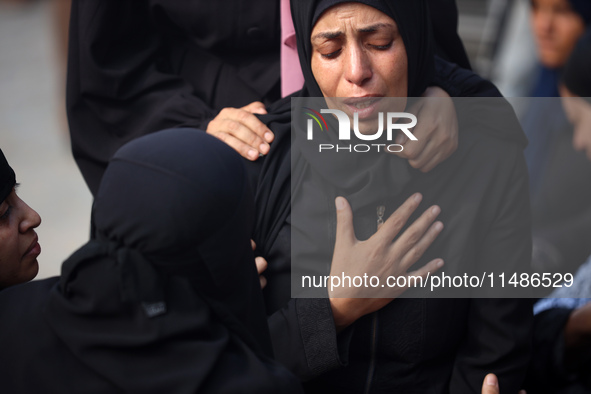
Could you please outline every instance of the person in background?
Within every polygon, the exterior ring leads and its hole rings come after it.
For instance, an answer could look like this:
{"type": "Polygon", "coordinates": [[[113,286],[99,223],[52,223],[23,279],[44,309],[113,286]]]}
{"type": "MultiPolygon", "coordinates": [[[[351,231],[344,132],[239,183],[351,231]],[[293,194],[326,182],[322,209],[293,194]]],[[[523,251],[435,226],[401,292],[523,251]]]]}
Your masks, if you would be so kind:
{"type": "Polygon", "coordinates": [[[589,29],[579,41],[567,63],[562,78],[562,83],[560,86],[560,93],[562,97],[562,102],[567,116],[570,122],[573,126],[573,138],[572,143],[574,148],[578,151],[584,151],[589,161],[591,161],[591,71],[591,29],[589,29]]]}
{"type": "MultiPolygon", "coordinates": [[[[572,287],[563,287],[555,291],[546,299],[542,299],[534,307],[534,355],[528,378],[528,387],[532,393],[547,392],[566,394],[587,393],[591,391],[591,258],[578,269],[572,287]]],[[[591,161],[591,72],[591,29],[580,39],[564,68],[560,90],[563,104],[566,114],[574,129],[572,143],[575,149],[585,151],[591,161]]],[[[590,239],[591,233],[585,233],[586,238],[590,239]]]]}
{"type": "Polygon", "coordinates": [[[11,286],[29,281],[35,278],[39,269],[37,258],[41,252],[37,234],[34,229],[40,225],[41,217],[16,194],[16,178],[14,170],[10,167],[1,149],[0,151],[0,291],[11,286]]]}
{"type": "Polygon", "coordinates": [[[591,2],[587,0],[531,0],[531,22],[539,58],[538,76],[521,123],[529,141],[525,154],[530,176],[530,192],[532,200],[532,218],[533,240],[532,267],[536,272],[574,272],[591,252],[591,247],[586,234],[591,233],[591,185],[587,182],[581,183],[581,179],[591,179],[591,165],[582,154],[574,151],[572,145],[572,129],[567,120],[561,105],[554,97],[559,97],[560,74],[577,41],[591,21],[591,2]]]}

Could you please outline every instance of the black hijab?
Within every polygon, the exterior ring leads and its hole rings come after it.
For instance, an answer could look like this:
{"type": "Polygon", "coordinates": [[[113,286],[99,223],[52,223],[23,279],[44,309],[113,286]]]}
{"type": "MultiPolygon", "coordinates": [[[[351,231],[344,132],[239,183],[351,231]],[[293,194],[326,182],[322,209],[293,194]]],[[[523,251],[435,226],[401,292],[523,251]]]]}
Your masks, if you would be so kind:
{"type": "MultiPolygon", "coordinates": [[[[53,288],[44,317],[55,333],[81,362],[125,392],[202,392],[216,380],[226,380],[224,387],[240,385],[267,392],[281,391],[263,366],[271,352],[261,293],[250,244],[253,222],[253,202],[241,158],[221,141],[193,129],[176,129],[152,134],[133,141],[117,151],[106,170],[93,207],[97,236],[64,262],[59,286],[53,288]],[[231,354],[238,348],[250,357],[246,359],[231,354]]],[[[279,387],[287,381],[280,379],[279,387]]]]}
{"type": "MultiPolygon", "coordinates": [[[[400,0],[396,1],[380,0],[363,1],[357,1],[374,7],[390,16],[397,24],[406,48],[408,60],[408,97],[419,97],[434,79],[434,49],[427,3],[423,0],[400,0]],[[374,3],[378,3],[377,7],[374,3]]],[[[291,1],[291,9],[295,27],[299,58],[305,80],[305,84],[302,93],[302,97],[322,97],[322,93],[313,75],[311,68],[311,61],[312,51],[310,38],[314,23],[317,9],[324,11],[330,6],[346,2],[345,0],[322,1],[314,0],[291,1]]]]}
{"type": "MultiPolygon", "coordinates": [[[[294,151],[302,155],[304,160],[314,168],[325,182],[347,198],[354,208],[368,203],[368,199],[376,198],[373,191],[381,189],[388,183],[391,193],[397,194],[410,179],[414,171],[406,160],[382,152],[378,153],[345,155],[332,151],[327,154],[318,154],[318,145],[309,143],[306,138],[304,120],[293,117],[292,126],[295,130],[294,151]],[[396,181],[392,183],[392,176],[387,174],[396,174],[396,181]]],[[[427,3],[423,0],[363,0],[358,2],[371,6],[386,14],[396,22],[406,49],[408,69],[408,97],[419,97],[434,79],[434,49],[427,3]]],[[[292,10],[296,32],[300,60],[305,79],[302,95],[322,97],[322,93],[313,75],[311,68],[312,49],[310,39],[315,22],[322,12],[330,11],[330,7],[348,1],[342,0],[293,1],[292,10]]],[[[319,143],[339,144],[335,133],[320,133],[319,143]]],[[[338,130],[335,118],[328,115],[327,120],[330,130],[338,130]]],[[[326,108],[320,103],[307,102],[306,106],[314,108],[326,108]]],[[[403,108],[407,99],[393,99],[389,100],[401,100],[403,108]]],[[[295,108],[293,114],[301,113],[300,108],[295,108]]],[[[376,142],[389,143],[385,139],[376,142]]]]}
{"type": "Polygon", "coordinates": [[[15,174],[13,170],[8,163],[1,149],[0,150],[0,203],[2,203],[8,196],[10,194],[16,183],[16,179],[15,174]]]}

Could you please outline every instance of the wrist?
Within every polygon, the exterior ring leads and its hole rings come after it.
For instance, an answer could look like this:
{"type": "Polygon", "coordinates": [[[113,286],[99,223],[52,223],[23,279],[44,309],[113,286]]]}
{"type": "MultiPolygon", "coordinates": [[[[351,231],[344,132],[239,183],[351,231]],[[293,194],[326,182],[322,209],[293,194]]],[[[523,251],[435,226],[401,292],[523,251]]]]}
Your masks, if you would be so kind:
{"type": "Polygon", "coordinates": [[[344,298],[330,298],[330,304],[332,311],[333,318],[337,334],[343,330],[353,323],[357,318],[353,316],[352,310],[350,306],[350,299],[344,298]]]}

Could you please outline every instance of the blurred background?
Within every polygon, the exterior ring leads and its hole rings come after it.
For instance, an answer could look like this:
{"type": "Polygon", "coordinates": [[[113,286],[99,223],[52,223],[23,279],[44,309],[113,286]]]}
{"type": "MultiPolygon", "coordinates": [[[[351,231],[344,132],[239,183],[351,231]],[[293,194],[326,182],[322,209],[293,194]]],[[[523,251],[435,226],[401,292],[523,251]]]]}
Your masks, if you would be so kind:
{"type": "MultiPolygon", "coordinates": [[[[72,158],[64,106],[64,90],[69,0],[0,0],[0,146],[15,170],[20,184],[19,195],[42,216],[43,222],[38,231],[42,252],[39,260],[41,269],[38,279],[59,274],[60,265],[73,251],[88,239],[90,218],[91,196],[72,158]]],[[[535,51],[528,20],[529,0],[457,0],[460,13],[459,29],[474,69],[482,75],[492,79],[506,96],[525,96],[531,83],[529,76],[535,59],[535,51]]]]}
{"type": "Polygon", "coordinates": [[[21,183],[18,192],[25,202],[36,210],[42,218],[42,223],[37,231],[42,252],[39,257],[40,269],[38,279],[59,274],[61,262],[88,239],[90,218],[91,196],[72,158],[65,112],[64,95],[67,14],[61,9],[68,10],[68,0],[11,1],[0,0],[0,146],[17,175],[17,182],[21,183]]]}

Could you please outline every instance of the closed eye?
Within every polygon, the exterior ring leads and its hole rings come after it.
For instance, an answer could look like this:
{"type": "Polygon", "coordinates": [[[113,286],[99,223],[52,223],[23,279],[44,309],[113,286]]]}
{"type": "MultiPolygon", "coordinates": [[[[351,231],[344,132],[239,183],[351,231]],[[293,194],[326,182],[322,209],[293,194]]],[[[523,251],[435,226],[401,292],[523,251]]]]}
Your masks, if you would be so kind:
{"type": "Polygon", "coordinates": [[[327,59],[331,59],[335,58],[341,53],[342,49],[339,49],[330,53],[325,54],[321,54],[322,57],[327,59]]]}
{"type": "Polygon", "coordinates": [[[370,44],[370,48],[371,47],[378,50],[387,50],[391,48],[393,43],[392,41],[384,45],[374,45],[370,44]]]}
{"type": "Polygon", "coordinates": [[[6,210],[4,212],[0,217],[0,221],[2,221],[7,220],[10,215],[11,210],[12,212],[12,206],[8,205],[6,210]]]}

